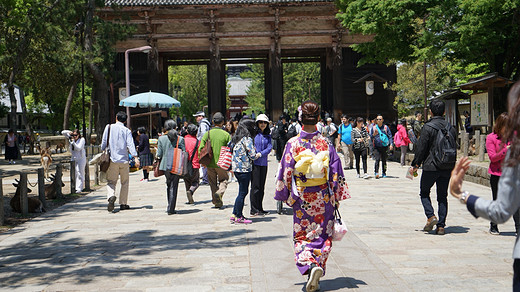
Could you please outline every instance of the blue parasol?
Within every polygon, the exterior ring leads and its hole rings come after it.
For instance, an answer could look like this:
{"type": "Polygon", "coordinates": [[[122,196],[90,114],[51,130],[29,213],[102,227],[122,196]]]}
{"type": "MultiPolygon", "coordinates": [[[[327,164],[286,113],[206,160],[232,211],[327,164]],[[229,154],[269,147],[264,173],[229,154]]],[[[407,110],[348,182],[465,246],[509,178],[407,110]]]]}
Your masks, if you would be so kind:
{"type": "Polygon", "coordinates": [[[177,100],[165,94],[149,91],[150,92],[141,93],[130,96],[119,102],[119,106],[131,107],[150,108],[163,108],[180,107],[181,103],[177,100]]]}

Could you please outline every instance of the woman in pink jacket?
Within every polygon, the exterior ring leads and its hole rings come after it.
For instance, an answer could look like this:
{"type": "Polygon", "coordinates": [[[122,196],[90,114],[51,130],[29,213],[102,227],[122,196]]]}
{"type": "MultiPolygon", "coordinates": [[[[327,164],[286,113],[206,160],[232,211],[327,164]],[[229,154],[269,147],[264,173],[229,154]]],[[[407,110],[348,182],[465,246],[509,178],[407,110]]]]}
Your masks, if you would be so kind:
{"type": "MultiPolygon", "coordinates": [[[[498,117],[493,128],[493,132],[488,135],[486,139],[486,147],[490,162],[488,172],[490,175],[490,183],[492,192],[493,200],[497,200],[498,184],[502,171],[502,163],[505,158],[511,142],[501,140],[501,138],[504,134],[505,127],[507,123],[508,117],[507,113],[501,113],[498,117]]],[[[518,209],[513,216],[515,223],[516,234],[520,231],[520,214],[518,209]]],[[[497,236],[499,233],[498,227],[496,223],[490,221],[490,228],[489,232],[497,236]]]]}
{"type": "Polygon", "coordinates": [[[398,122],[397,129],[397,131],[394,136],[394,143],[396,147],[401,149],[401,155],[400,160],[401,166],[405,166],[405,159],[408,147],[408,146],[411,142],[408,136],[407,131],[407,123],[406,119],[403,119],[398,122]]]}

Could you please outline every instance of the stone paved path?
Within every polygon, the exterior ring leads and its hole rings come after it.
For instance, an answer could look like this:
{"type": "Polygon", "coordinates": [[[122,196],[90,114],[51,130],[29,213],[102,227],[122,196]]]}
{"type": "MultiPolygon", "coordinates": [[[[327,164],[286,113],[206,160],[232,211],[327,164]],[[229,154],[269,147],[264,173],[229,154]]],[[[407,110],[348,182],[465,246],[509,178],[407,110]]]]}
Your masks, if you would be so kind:
{"type": "MultiPolygon", "coordinates": [[[[132,209],[114,213],[107,213],[105,188],[39,217],[0,236],[0,290],[7,291],[248,291],[303,291],[305,278],[300,276],[294,264],[292,248],[292,218],[290,214],[279,215],[275,213],[275,203],[272,199],[276,163],[271,156],[265,202],[266,209],[272,213],[264,218],[253,218],[254,223],[247,226],[230,225],[228,220],[238,188],[237,183],[231,183],[224,198],[226,208],[222,210],[211,209],[209,187],[203,186],[195,193],[196,205],[185,205],[184,184],[179,186],[178,215],[166,215],[166,196],[164,178],[147,183],[140,183],[141,172],[131,174],[129,203],[132,209]]],[[[420,231],[426,220],[418,196],[419,179],[411,181],[403,177],[406,169],[390,162],[387,179],[357,179],[353,170],[346,171],[352,197],[341,205],[340,209],[350,231],[343,241],[334,244],[327,271],[321,282],[322,291],[510,291],[512,278],[512,248],[515,240],[513,220],[499,226],[502,235],[492,236],[487,231],[490,223],[482,219],[475,220],[460,203],[450,197],[446,236],[438,236],[420,231]]],[[[465,182],[465,190],[491,198],[490,188],[465,182]]],[[[431,198],[435,203],[435,187],[431,198]]],[[[249,212],[248,203],[243,211],[249,212]]],[[[368,161],[371,169],[374,162],[368,161]]]]}

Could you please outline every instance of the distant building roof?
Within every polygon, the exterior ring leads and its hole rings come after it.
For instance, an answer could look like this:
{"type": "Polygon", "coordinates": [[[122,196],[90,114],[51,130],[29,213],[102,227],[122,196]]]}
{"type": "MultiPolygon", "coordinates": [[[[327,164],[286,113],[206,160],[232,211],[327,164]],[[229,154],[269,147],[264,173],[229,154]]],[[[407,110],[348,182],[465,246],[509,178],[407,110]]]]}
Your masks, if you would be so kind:
{"type": "Polygon", "coordinates": [[[230,84],[230,88],[229,95],[230,97],[235,96],[243,96],[247,95],[247,90],[251,84],[251,80],[236,79],[232,78],[234,79],[228,79],[227,83],[230,84]]]}
{"type": "Polygon", "coordinates": [[[315,2],[333,2],[333,0],[105,0],[105,5],[108,6],[114,5],[123,6],[160,6],[183,5],[206,5],[229,4],[269,4],[292,3],[315,2]]]}

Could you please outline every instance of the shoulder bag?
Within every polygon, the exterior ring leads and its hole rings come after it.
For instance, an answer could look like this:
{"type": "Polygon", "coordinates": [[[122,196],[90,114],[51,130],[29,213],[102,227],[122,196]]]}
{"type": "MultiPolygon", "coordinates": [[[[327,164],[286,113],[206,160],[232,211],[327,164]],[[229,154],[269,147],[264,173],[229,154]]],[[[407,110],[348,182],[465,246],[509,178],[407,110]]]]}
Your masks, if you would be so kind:
{"type": "MultiPolygon", "coordinates": [[[[187,162],[186,169],[185,173],[183,177],[188,179],[194,176],[195,171],[198,171],[198,169],[194,169],[193,166],[193,159],[197,151],[199,143],[199,142],[197,139],[195,146],[191,155],[191,157],[189,157],[187,162]]],[[[188,151],[187,153],[189,153],[188,151]]]]}
{"type": "Polygon", "coordinates": [[[181,137],[177,136],[177,142],[175,148],[173,148],[171,156],[172,156],[172,166],[170,172],[175,175],[184,176],[186,171],[187,167],[188,156],[186,152],[179,148],[178,147],[179,141],[181,137]]]}
{"type": "Polygon", "coordinates": [[[107,172],[108,169],[110,165],[111,160],[110,159],[110,151],[109,144],[111,128],[111,125],[109,125],[108,130],[107,146],[100,157],[99,163],[101,172],[107,172]]]}
{"type": "Polygon", "coordinates": [[[211,147],[210,133],[211,129],[208,132],[208,138],[205,145],[204,146],[199,153],[199,163],[207,167],[211,162],[213,158],[213,153],[211,147]]]}

